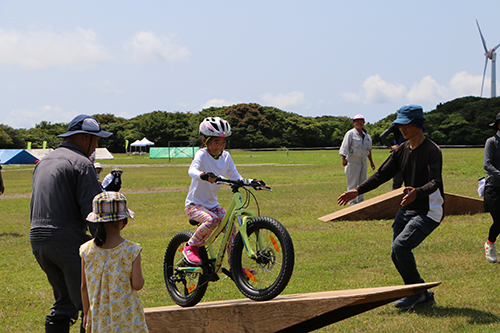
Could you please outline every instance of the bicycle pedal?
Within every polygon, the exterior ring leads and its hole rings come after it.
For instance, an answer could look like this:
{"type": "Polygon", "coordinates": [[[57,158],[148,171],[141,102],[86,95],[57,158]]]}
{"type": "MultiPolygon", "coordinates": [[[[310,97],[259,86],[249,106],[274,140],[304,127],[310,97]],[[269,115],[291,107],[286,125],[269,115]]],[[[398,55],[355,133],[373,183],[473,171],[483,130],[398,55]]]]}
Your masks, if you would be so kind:
{"type": "Polygon", "coordinates": [[[202,265],[202,263],[201,263],[198,265],[193,264],[186,260],[188,259],[184,258],[183,257],[182,263],[184,266],[193,267],[198,267],[202,265]]]}
{"type": "Polygon", "coordinates": [[[222,268],[222,272],[232,280],[234,281],[233,278],[231,271],[230,271],[224,267],[222,268]]]}

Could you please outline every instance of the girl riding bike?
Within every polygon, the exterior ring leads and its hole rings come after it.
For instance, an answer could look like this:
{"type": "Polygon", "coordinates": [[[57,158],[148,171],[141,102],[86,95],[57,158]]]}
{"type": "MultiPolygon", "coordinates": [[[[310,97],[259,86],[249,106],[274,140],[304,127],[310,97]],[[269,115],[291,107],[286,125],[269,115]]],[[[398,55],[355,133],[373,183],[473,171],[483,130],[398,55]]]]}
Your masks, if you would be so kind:
{"type": "MultiPolygon", "coordinates": [[[[199,265],[203,262],[198,253],[198,248],[203,245],[210,235],[218,226],[227,212],[218,202],[217,195],[222,185],[215,184],[216,176],[225,176],[232,179],[240,179],[249,185],[256,183],[264,185],[263,181],[244,179],[239,174],[229,153],[225,150],[227,139],[231,134],[231,128],[228,122],[218,117],[204,118],[199,127],[199,131],[202,136],[202,141],[205,147],[199,150],[195,155],[188,172],[192,179],[189,191],[185,203],[185,210],[189,218],[200,223],[200,225],[189,240],[183,251],[184,258],[192,265],[199,265]]],[[[234,239],[237,233],[236,227],[233,227],[228,249],[228,261],[229,263],[234,239]]]]}

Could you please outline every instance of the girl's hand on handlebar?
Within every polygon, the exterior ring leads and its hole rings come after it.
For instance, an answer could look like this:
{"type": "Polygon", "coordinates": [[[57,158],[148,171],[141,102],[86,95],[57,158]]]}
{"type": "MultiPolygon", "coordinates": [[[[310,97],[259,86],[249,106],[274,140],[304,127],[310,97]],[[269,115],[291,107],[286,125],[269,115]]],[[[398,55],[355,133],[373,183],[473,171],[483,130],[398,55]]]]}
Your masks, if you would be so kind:
{"type": "Polygon", "coordinates": [[[242,179],[243,184],[246,186],[250,186],[254,188],[259,187],[265,187],[266,185],[264,181],[255,179],[242,179]]]}
{"type": "Polygon", "coordinates": [[[205,172],[207,173],[202,173],[200,177],[201,179],[209,182],[213,184],[216,181],[217,177],[214,173],[210,172],[205,172]]]}

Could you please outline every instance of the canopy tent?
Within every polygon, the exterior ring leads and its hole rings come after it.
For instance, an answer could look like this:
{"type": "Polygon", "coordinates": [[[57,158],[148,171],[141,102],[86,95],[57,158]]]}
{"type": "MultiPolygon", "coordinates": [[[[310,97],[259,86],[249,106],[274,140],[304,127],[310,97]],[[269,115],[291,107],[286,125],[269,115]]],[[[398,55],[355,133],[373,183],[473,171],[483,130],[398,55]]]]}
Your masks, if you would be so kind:
{"type": "Polygon", "coordinates": [[[145,137],[141,140],[139,141],[141,142],[145,145],[147,146],[154,145],[154,142],[152,142],[145,137]]]}
{"type": "Polygon", "coordinates": [[[34,164],[40,159],[23,149],[4,149],[0,151],[0,164],[34,164]]]}
{"type": "Polygon", "coordinates": [[[145,137],[141,140],[137,140],[130,144],[131,147],[135,147],[137,149],[138,146],[140,153],[142,153],[142,149],[143,147],[145,148],[144,150],[150,146],[154,145],[154,143],[150,141],[145,137]]]}
{"type": "Polygon", "coordinates": [[[131,144],[130,145],[130,146],[135,147],[144,147],[145,145],[141,140],[137,140],[135,141],[131,144]]]}

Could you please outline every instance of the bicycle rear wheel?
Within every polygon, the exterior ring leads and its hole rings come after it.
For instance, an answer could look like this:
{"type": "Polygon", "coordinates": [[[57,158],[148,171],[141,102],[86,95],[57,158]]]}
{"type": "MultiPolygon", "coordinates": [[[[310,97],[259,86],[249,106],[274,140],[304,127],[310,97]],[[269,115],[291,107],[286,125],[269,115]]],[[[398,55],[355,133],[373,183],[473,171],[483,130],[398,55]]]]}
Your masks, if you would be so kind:
{"type": "Polygon", "coordinates": [[[166,250],[164,260],[164,278],[167,289],[173,301],[177,304],[183,307],[188,307],[196,305],[203,297],[206,291],[208,284],[202,274],[182,271],[178,271],[178,267],[187,267],[184,261],[182,252],[183,248],[192,235],[191,231],[183,231],[175,235],[171,240],[166,250]]]}
{"type": "Polygon", "coordinates": [[[294,250],[292,240],[288,232],[282,224],[273,218],[267,217],[258,217],[251,220],[248,225],[247,230],[250,246],[256,254],[256,258],[249,257],[240,234],[236,235],[231,257],[231,269],[234,280],[240,292],[250,299],[258,301],[263,301],[271,299],[280,294],[286,287],[292,275],[294,264],[294,250]]]}

